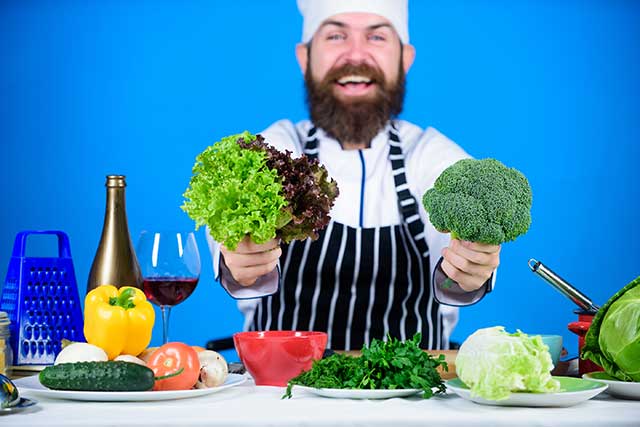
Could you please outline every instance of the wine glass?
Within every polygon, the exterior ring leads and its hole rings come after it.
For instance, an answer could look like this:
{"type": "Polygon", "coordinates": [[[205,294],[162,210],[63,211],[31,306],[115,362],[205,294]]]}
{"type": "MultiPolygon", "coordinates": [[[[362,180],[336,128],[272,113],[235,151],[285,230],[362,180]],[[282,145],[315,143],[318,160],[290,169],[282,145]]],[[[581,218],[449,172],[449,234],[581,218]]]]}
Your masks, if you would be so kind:
{"type": "Polygon", "coordinates": [[[143,231],[140,236],[136,250],[143,280],[143,290],[148,299],[161,308],[163,323],[163,344],[168,342],[169,318],[172,307],[182,302],[192,294],[198,282],[201,268],[199,253],[194,233],[179,231],[143,231]]]}

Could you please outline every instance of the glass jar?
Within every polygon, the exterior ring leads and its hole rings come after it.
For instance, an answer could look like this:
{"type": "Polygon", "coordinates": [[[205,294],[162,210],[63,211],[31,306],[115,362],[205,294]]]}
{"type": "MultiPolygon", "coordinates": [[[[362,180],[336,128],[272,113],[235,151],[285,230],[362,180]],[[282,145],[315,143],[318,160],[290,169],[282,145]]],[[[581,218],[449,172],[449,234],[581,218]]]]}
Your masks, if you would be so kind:
{"type": "Polygon", "coordinates": [[[6,312],[0,311],[0,374],[7,376],[11,376],[11,369],[13,362],[13,354],[10,342],[10,321],[6,312]]]}

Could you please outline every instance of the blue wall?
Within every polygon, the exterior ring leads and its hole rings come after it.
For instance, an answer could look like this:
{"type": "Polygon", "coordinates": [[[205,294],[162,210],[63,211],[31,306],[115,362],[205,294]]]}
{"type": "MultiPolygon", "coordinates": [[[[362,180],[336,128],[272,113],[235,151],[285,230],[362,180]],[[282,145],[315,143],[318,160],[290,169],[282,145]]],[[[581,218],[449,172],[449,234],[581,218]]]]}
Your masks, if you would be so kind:
{"type": "MultiPolygon", "coordinates": [[[[82,293],[103,225],[105,174],[127,174],[127,208],[133,242],[143,229],[153,227],[193,227],[191,220],[179,209],[196,154],[221,137],[247,129],[256,133],[279,118],[304,119],[303,84],[292,50],[301,33],[301,20],[292,0],[219,2],[213,1],[4,1],[0,5],[0,174],[1,184],[0,275],[5,276],[15,234],[22,229],[60,229],[69,233],[79,286],[82,293]]],[[[411,39],[418,53],[409,77],[405,119],[438,128],[477,157],[495,157],[527,174],[534,190],[533,223],[529,234],[504,246],[496,291],[480,304],[463,310],[453,338],[461,341],[478,327],[500,324],[530,332],[563,334],[574,354],[577,340],[565,328],[575,317],[572,304],[528,270],[527,259],[537,257],[600,304],[640,273],[640,228],[638,224],[640,116],[640,2],[616,0],[440,1],[413,1],[411,5],[411,39]]],[[[197,234],[205,269],[195,294],[172,312],[171,339],[202,345],[210,338],[226,336],[242,327],[234,302],[213,280],[203,230],[197,234]]],[[[155,345],[162,339],[159,319],[152,338],[155,345]]],[[[52,246],[32,239],[32,248],[52,246]]]]}

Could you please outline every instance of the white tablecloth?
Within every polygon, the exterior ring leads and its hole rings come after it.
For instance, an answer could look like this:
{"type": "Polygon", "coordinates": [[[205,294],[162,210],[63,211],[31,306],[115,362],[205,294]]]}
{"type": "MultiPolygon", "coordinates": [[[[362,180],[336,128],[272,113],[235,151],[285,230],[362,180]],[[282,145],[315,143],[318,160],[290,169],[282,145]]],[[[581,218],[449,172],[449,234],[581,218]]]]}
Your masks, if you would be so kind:
{"type": "Polygon", "coordinates": [[[38,400],[37,405],[24,411],[0,416],[0,425],[31,426],[217,426],[474,426],[603,426],[640,426],[640,401],[614,399],[605,393],[572,407],[562,408],[532,408],[496,407],[475,404],[452,394],[426,399],[416,397],[381,400],[356,400],[323,398],[295,389],[293,399],[281,399],[285,388],[257,386],[250,380],[241,385],[202,397],[178,400],[150,402],[87,402],[51,399],[31,396],[26,391],[21,395],[38,400]]]}

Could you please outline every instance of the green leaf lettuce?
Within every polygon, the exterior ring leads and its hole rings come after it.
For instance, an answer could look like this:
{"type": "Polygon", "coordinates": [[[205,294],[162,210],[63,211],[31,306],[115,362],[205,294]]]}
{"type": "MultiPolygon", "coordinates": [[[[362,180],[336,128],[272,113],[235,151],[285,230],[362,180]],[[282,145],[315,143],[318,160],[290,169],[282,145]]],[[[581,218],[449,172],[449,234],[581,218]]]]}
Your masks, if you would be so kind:
{"type": "Polygon", "coordinates": [[[204,225],[208,226],[212,237],[233,250],[246,234],[250,234],[255,243],[263,243],[274,237],[277,229],[290,220],[290,215],[284,208],[289,204],[283,195],[281,181],[276,171],[266,167],[266,156],[264,152],[243,149],[237,142],[239,138],[254,140],[255,136],[245,132],[242,134],[229,136],[209,147],[197,156],[189,188],[184,193],[185,201],[182,208],[196,223],[196,229],[204,225]]]}
{"type": "Polygon", "coordinates": [[[318,238],[318,232],[328,224],[330,210],[338,194],[337,183],[328,177],[326,169],[316,161],[306,157],[292,158],[290,151],[281,152],[265,143],[263,136],[244,133],[224,138],[197,156],[189,188],[184,193],[185,201],[182,208],[196,223],[196,229],[205,224],[213,238],[233,251],[244,237],[249,235],[254,242],[260,244],[277,237],[287,243],[295,239],[318,238]]]}

